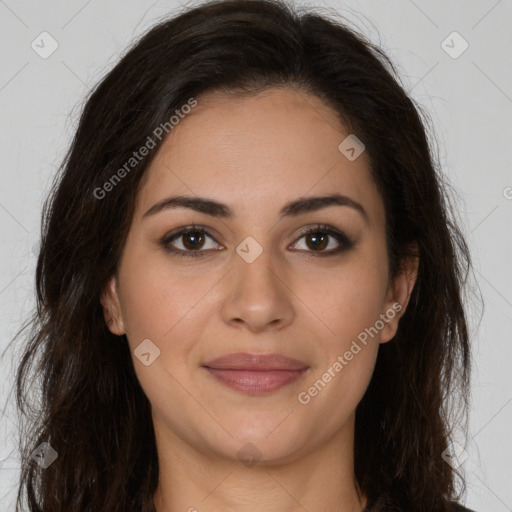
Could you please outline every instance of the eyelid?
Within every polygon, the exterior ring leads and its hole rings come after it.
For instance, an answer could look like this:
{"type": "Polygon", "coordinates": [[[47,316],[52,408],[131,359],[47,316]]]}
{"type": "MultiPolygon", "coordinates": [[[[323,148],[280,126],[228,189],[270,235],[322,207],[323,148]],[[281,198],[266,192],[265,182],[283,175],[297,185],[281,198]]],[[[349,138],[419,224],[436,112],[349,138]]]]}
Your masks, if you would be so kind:
{"type": "Polygon", "coordinates": [[[223,245],[218,243],[215,236],[209,228],[195,224],[181,227],[165,235],[160,241],[161,246],[168,252],[182,256],[189,257],[187,256],[193,257],[202,256],[206,253],[210,252],[210,250],[185,251],[184,250],[170,247],[170,243],[174,240],[179,238],[184,235],[191,232],[199,232],[211,238],[218,245],[223,245]]]}
{"type": "Polygon", "coordinates": [[[338,248],[327,251],[303,251],[308,254],[321,257],[338,254],[350,249],[354,246],[354,242],[346,233],[339,229],[327,224],[321,223],[317,224],[314,224],[303,229],[298,235],[296,241],[292,244],[294,245],[300,241],[305,236],[312,233],[322,233],[326,234],[337,241],[339,245],[338,248]]]}
{"type": "MultiPolygon", "coordinates": [[[[305,236],[311,233],[323,233],[335,239],[340,244],[338,248],[327,251],[307,251],[299,250],[296,252],[302,252],[306,253],[310,256],[317,256],[321,257],[338,254],[350,249],[354,246],[354,241],[341,230],[327,224],[317,223],[306,227],[297,235],[292,245],[296,244],[305,236]]],[[[193,224],[181,227],[168,234],[164,235],[160,242],[161,246],[168,252],[182,256],[189,257],[201,257],[211,252],[213,249],[204,250],[200,249],[186,251],[181,249],[173,248],[170,244],[172,241],[190,232],[199,232],[211,238],[217,245],[221,245],[216,239],[216,235],[212,234],[210,229],[200,225],[193,224]]],[[[219,250],[224,250],[225,248],[219,250]]]]}

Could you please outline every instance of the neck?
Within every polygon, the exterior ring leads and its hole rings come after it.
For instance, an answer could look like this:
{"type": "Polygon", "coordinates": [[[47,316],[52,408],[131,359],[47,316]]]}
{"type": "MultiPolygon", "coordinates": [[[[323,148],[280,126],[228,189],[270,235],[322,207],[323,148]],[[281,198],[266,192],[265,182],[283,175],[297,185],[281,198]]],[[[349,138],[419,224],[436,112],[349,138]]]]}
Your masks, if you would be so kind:
{"type": "Polygon", "coordinates": [[[201,450],[172,433],[158,418],[154,418],[155,432],[159,457],[159,482],[154,498],[155,512],[200,512],[204,510],[231,512],[291,512],[317,510],[328,512],[362,512],[366,505],[366,497],[360,494],[353,471],[353,447],[354,417],[344,427],[309,453],[291,456],[287,462],[261,459],[249,468],[239,461],[220,456],[207,449],[201,450]]]}

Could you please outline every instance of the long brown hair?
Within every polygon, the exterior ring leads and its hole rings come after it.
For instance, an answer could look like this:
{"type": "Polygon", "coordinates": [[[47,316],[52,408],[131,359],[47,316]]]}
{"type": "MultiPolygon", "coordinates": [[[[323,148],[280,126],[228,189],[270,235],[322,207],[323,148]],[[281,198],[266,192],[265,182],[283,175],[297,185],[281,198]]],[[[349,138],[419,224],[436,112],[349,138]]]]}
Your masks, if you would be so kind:
{"type": "Polygon", "coordinates": [[[193,98],[200,102],[202,93],[221,90],[234,96],[251,95],[270,87],[286,87],[316,95],[333,108],[348,129],[364,142],[370,160],[372,176],[385,203],[390,276],[397,275],[413,241],[419,248],[419,270],[415,288],[394,340],[381,346],[370,386],[356,410],[355,467],[357,482],[371,502],[382,492],[390,492],[406,511],[451,511],[449,500],[456,498],[456,478],[465,481],[443,456],[451,441],[455,410],[467,415],[469,394],[470,350],[462,293],[471,267],[469,251],[448,199],[449,184],[443,175],[427,135],[428,119],[406,93],[392,64],[383,51],[342,21],[320,15],[312,10],[300,12],[284,0],[218,0],[205,2],[158,23],[134,44],[88,96],[73,140],[43,208],[41,245],[36,270],[37,310],[26,326],[31,328],[17,372],[16,391],[17,404],[25,426],[21,437],[22,469],[17,510],[36,512],[151,512],[152,500],[158,481],[158,463],[150,405],[136,377],[128,344],[108,331],[99,298],[104,285],[115,272],[134,211],[135,198],[145,172],[162,141],[154,132],[193,98]],[[59,454],[50,466],[42,468],[30,454],[45,441],[59,454]],[[135,164],[125,165],[150,137],[155,147],[135,164]],[[33,385],[39,394],[36,400],[30,392],[33,385]]]}

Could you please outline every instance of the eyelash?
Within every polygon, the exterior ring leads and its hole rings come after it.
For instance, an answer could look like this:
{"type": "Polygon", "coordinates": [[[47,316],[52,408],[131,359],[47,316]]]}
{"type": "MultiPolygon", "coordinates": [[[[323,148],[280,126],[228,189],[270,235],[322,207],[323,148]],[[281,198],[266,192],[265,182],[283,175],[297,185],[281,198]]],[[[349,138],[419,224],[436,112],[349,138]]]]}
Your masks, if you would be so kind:
{"type": "MultiPolygon", "coordinates": [[[[335,229],[328,225],[322,224],[308,228],[299,235],[298,240],[312,233],[321,233],[332,237],[341,245],[334,250],[315,252],[317,251],[304,251],[307,253],[311,253],[316,257],[323,257],[332,256],[348,250],[352,248],[354,244],[352,240],[344,233],[335,229]]],[[[168,252],[184,257],[203,257],[206,251],[202,250],[192,251],[188,250],[186,251],[172,247],[170,243],[181,236],[192,233],[198,233],[205,234],[215,240],[212,234],[206,229],[195,225],[191,225],[169,234],[163,237],[160,242],[162,247],[168,252]]]]}

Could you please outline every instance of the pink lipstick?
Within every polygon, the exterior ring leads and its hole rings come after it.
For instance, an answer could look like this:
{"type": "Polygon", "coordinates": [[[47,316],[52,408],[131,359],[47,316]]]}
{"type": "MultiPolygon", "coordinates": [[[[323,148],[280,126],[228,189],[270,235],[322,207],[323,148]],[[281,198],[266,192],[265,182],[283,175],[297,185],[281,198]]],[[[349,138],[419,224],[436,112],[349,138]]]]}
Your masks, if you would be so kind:
{"type": "Polygon", "coordinates": [[[236,353],[220,357],[206,363],[202,366],[221,383],[233,389],[252,395],[256,395],[275,391],[297,380],[310,366],[300,361],[277,354],[270,354],[262,355],[246,353],[236,353]]]}

